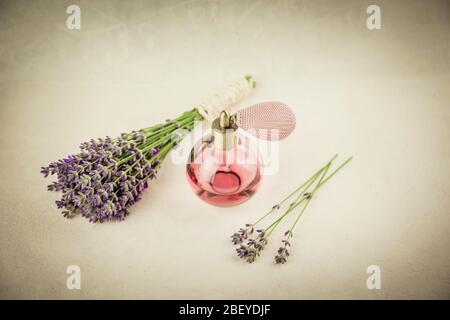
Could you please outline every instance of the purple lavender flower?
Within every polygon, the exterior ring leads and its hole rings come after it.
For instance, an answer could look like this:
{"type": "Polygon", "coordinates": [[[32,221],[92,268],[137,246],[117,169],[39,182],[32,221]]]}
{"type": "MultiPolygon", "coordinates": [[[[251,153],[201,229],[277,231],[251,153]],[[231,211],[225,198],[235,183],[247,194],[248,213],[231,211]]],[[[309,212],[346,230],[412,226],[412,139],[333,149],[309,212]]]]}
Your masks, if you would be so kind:
{"type": "MultiPolygon", "coordinates": [[[[253,263],[260,254],[264,249],[268,242],[264,230],[257,230],[258,235],[254,238],[249,238],[245,244],[241,242],[239,247],[236,250],[238,257],[248,262],[249,263],[253,263]]],[[[251,226],[252,230],[254,228],[250,225],[245,225],[249,227],[251,226]]]]}
{"type": "Polygon", "coordinates": [[[244,242],[248,237],[248,236],[252,234],[254,230],[253,226],[251,224],[247,224],[246,223],[245,228],[241,228],[235,233],[231,236],[232,240],[232,242],[234,245],[238,245],[244,242]]]}
{"type": "Polygon", "coordinates": [[[292,231],[288,229],[284,234],[286,238],[282,241],[282,246],[277,250],[277,254],[275,257],[275,263],[278,264],[284,264],[287,262],[287,258],[290,255],[288,249],[291,245],[289,241],[289,240],[293,235],[292,231]]]}
{"type": "Polygon", "coordinates": [[[46,177],[50,175],[56,175],[56,180],[47,186],[49,191],[58,191],[62,193],[61,199],[56,201],[57,208],[62,209],[64,217],[72,217],[79,214],[93,222],[101,222],[115,220],[121,221],[129,215],[129,208],[142,198],[143,191],[147,189],[149,180],[155,179],[157,171],[168,152],[177,144],[170,137],[178,130],[192,129],[196,120],[202,120],[201,116],[196,109],[185,113],[177,119],[176,123],[182,122],[182,127],[171,123],[156,126],[122,135],[114,139],[108,137],[81,143],[79,153],[57,161],[41,168],[41,173],[46,177]]]}

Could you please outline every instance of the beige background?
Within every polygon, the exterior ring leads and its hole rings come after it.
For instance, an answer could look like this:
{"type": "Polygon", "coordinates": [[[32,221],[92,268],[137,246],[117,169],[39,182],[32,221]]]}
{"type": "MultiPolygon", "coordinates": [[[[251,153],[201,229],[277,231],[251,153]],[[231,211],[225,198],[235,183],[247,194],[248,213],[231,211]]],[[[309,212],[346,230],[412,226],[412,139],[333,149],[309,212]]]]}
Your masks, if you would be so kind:
{"type": "Polygon", "coordinates": [[[382,9],[382,30],[369,31],[366,27],[368,1],[77,1],[0,1],[0,298],[164,298],[248,299],[349,298],[450,298],[449,172],[450,68],[450,5],[448,1],[376,1],[382,9]],[[254,75],[259,87],[245,104],[267,100],[281,100],[292,106],[299,120],[296,132],[281,145],[280,173],[266,178],[261,190],[249,203],[226,209],[207,206],[192,194],[185,179],[183,166],[166,161],[158,180],[125,222],[94,225],[81,218],[66,221],[53,205],[58,196],[45,190],[49,181],[41,178],[39,167],[73,152],[82,141],[144,127],[177,115],[246,72],[254,75]],[[275,236],[259,262],[250,266],[234,257],[228,237],[242,225],[257,218],[335,153],[354,156],[353,163],[322,189],[309,208],[295,235],[290,262],[283,267],[273,265],[272,260],[280,238],[275,236]],[[82,30],[72,31],[65,28],[66,6],[76,2],[82,9],[82,30]],[[66,290],[66,267],[72,263],[82,267],[82,290],[66,290]],[[366,267],[375,263],[382,268],[382,290],[366,289],[366,267]]]}

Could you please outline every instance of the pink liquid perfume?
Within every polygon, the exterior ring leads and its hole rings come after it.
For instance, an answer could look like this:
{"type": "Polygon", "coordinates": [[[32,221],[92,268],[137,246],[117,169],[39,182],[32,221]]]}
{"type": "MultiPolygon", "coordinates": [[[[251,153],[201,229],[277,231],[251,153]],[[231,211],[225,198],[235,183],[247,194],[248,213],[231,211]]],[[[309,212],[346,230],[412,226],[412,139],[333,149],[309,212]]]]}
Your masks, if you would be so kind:
{"type": "Polygon", "coordinates": [[[193,190],[199,198],[210,204],[217,206],[230,206],[237,205],[249,199],[259,188],[262,182],[261,169],[261,161],[258,153],[256,149],[249,146],[249,140],[245,138],[238,133],[238,127],[235,115],[231,116],[226,111],[222,111],[219,117],[212,123],[212,134],[205,136],[192,149],[186,169],[188,181],[193,190]]]}

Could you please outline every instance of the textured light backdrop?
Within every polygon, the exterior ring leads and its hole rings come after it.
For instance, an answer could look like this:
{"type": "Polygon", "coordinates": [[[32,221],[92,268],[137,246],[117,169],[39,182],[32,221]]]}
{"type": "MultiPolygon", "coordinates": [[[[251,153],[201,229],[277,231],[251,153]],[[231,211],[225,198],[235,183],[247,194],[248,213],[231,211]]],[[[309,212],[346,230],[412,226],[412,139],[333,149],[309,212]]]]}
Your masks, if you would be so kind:
{"type": "Polygon", "coordinates": [[[366,8],[372,1],[110,1],[0,1],[0,298],[205,298],[209,299],[288,298],[450,298],[449,172],[450,102],[450,6],[448,1],[375,1],[381,8],[382,30],[369,31],[366,27],[366,8]],[[157,181],[124,222],[94,225],[81,218],[66,221],[53,204],[59,195],[45,191],[48,183],[39,173],[40,166],[74,152],[81,141],[140,128],[178,115],[209,94],[248,72],[257,80],[257,89],[246,103],[278,99],[292,106],[298,118],[298,128],[281,146],[279,174],[267,177],[255,198],[240,206],[226,209],[207,206],[193,195],[186,181],[183,166],[166,161],[157,181]],[[355,156],[350,165],[324,187],[310,205],[297,230],[289,263],[281,267],[271,263],[280,238],[275,237],[257,264],[245,265],[235,257],[228,238],[238,227],[257,218],[335,153],[355,156]],[[382,268],[382,290],[366,289],[366,267],[375,264],[382,268]],[[73,264],[81,266],[82,290],[66,289],[66,266],[73,264]],[[81,6],[82,30],[68,30],[65,26],[67,5],[81,6]]]}

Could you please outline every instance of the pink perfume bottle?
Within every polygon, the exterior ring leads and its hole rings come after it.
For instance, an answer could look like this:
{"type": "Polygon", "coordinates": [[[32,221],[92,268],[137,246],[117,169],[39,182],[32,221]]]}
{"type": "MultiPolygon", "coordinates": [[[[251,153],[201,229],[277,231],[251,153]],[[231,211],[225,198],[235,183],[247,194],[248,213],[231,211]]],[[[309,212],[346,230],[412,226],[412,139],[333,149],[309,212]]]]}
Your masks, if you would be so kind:
{"type": "Polygon", "coordinates": [[[217,206],[230,206],[237,205],[249,199],[259,188],[262,182],[260,158],[256,148],[250,147],[249,140],[239,134],[236,115],[230,116],[227,111],[222,111],[219,117],[212,123],[212,134],[204,136],[192,149],[186,169],[188,182],[199,198],[210,204],[217,206]]]}

